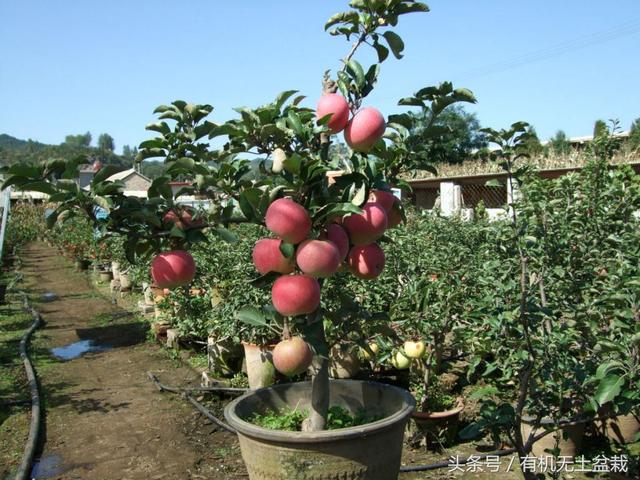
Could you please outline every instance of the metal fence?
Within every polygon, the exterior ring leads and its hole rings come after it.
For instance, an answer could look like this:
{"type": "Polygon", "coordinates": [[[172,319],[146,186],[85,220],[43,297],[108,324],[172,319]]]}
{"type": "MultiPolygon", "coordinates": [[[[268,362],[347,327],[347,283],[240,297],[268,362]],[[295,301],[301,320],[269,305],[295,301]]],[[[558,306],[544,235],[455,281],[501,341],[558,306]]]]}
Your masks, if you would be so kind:
{"type": "Polygon", "coordinates": [[[1,192],[0,201],[0,207],[2,210],[2,222],[0,228],[0,263],[2,262],[3,254],[4,242],[8,219],[11,203],[11,187],[7,187],[6,189],[1,192]]]}
{"type": "Polygon", "coordinates": [[[489,186],[481,184],[462,184],[461,189],[462,203],[465,208],[476,208],[481,200],[486,208],[503,208],[507,202],[507,189],[505,185],[495,186],[489,186]]]}

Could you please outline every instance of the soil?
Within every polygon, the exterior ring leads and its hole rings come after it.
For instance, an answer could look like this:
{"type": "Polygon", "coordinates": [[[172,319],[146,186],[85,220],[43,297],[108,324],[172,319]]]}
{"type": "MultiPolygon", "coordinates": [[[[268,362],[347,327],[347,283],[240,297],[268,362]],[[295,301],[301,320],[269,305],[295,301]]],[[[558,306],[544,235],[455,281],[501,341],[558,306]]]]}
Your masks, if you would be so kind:
{"type": "Polygon", "coordinates": [[[225,479],[246,478],[235,437],[229,433],[217,431],[177,395],[158,392],[147,376],[147,371],[154,371],[164,384],[186,386],[197,380],[196,372],[170,358],[162,348],[147,341],[148,323],[129,315],[93,289],[86,273],[75,272],[72,263],[44,244],[29,245],[22,253],[24,280],[23,286],[34,300],[44,293],[53,291],[57,296],[56,301],[35,304],[45,321],[45,327],[38,331],[34,344],[39,352],[64,347],[83,341],[94,348],[76,350],[81,355],[68,360],[51,356],[47,359],[54,362],[43,372],[36,363],[45,397],[46,417],[38,461],[32,473],[33,478],[72,479],[225,479]]]}
{"type": "MultiPolygon", "coordinates": [[[[198,380],[198,372],[179,360],[180,355],[169,355],[167,350],[148,340],[150,325],[147,321],[112,303],[111,298],[92,286],[89,274],[74,271],[73,264],[45,244],[35,242],[22,251],[24,280],[22,286],[30,295],[45,321],[45,327],[37,332],[31,348],[44,395],[45,417],[42,439],[32,478],[121,480],[154,479],[212,479],[229,480],[248,477],[241,458],[235,435],[220,431],[177,395],[159,392],[147,376],[148,371],[154,372],[164,384],[175,386],[193,386],[198,380]],[[37,302],[42,293],[54,292],[58,298],[50,302],[37,302]]],[[[452,456],[464,457],[480,453],[473,444],[461,444],[437,454],[406,447],[402,465],[416,465],[445,462],[452,456]]],[[[515,461],[511,473],[503,471],[511,457],[505,457],[501,474],[485,472],[451,473],[448,468],[427,472],[400,474],[400,480],[436,478],[522,479],[515,461]]],[[[200,397],[219,416],[225,401],[200,397]]],[[[11,479],[9,471],[0,468],[0,475],[11,479]]],[[[5,442],[0,429],[0,445],[5,442]]]]}

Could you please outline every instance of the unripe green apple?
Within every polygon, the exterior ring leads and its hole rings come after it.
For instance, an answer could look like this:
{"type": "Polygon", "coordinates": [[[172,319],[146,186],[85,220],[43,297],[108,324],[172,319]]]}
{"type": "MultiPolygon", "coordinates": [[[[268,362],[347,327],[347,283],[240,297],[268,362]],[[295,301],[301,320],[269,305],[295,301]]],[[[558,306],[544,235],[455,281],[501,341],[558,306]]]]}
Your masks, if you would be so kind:
{"type": "MultiPolygon", "coordinates": [[[[370,343],[369,345],[369,349],[370,349],[374,356],[378,354],[379,350],[378,344],[374,343],[370,343]]],[[[371,360],[372,356],[369,352],[369,351],[363,348],[361,348],[361,356],[366,360],[371,360]]]]}
{"type": "Polygon", "coordinates": [[[425,345],[423,341],[411,341],[409,340],[404,342],[404,351],[406,355],[411,358],[420,358],[424,355],[425,349],[425,345]]]}
{"type": "Polygon", "coordinates": [[[396,369],[401,370],[409,368],[412,360],[401,351],[399,350],[393,356],[391,362],[396,369]]]}

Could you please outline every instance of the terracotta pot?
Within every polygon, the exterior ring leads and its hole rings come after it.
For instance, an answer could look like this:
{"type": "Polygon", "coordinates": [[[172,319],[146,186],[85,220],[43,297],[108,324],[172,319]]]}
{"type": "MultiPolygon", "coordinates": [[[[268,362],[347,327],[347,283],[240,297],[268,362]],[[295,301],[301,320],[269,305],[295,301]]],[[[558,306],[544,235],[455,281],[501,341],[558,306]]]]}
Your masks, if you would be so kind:
{"type": "MultiPolygon", "coordinates": [[[[549,455],[545,450],[551,450],[558,447],[560,456],[574,457],[577,451],[580,449],[585,428],[586,423],[581,423],[576,425],[572,425],[561,428],[554,432],[546,435],[534,443],[531,452],[535,457],[543,457],[549,455]]],[[[535,420],[531,417],[523,416],[521,430],[525,442],[531,433],[537,435],[543,432],[545,425],[551,427],[554,423],[552,419],[547,417],[543,418],[539,429],[534,429],[530,422],[535,420]]]]}
{"type": "Polygon", "coordinates": [[[243,342],[242,343],[244,350],[249,387],[252,389],[257,389],[269,386],[273,384],[275,380],[275,368],[272,362],[272,352],[276,345],[259,345],[243,342]]]}
{"type": "Polygon", "coordinates": [[[298,432],[271,430],[256,426],[244,420],[256,412],[297,408],[308,411],[311,399],[311,381],[279,385],[250,392],[229,403],[225,409],[225,417],[231,426],[237,430],[242,456],[248,471],[250,480],[294,479],[299,480],[397,480],[399,471],[405,426],[415,405],[413,397],[406,391],[389,385],[372,382],[349,380],[330,380],[330,405],[340,406],[353,413],[363,409],[372,414],[384,415],[383,419],[356,427],[310,432],[298,432]]]}
{"type": "Polygon", "coordinates": [[[129,274],[127,273],[120,273],[120,286],[121,290],[127,290],[125,291],[131,290],[132,286],[133,286],[131,278],[129,274]]]}
{"type": "Polygon", "coordinates": [[[461,403],[455,407],[446,411],[432,412],[421,412],[413,411],[412,418],[418,428],[425,436],[428,448],[435,448],[439,447],[442,441],[449,443],[455,440],[457,434],[459,417],[464,408],[463,404],[461,403]]]}
{"type": "Polygon", "coordinates": [[[112,272],[110,271],[101,271],[99,274],[99,280],[102,282],[110,282],[112,278],[112,272]]]}
{"type": "Polygon", "coordinates": [[[207,340],[208,362],[208,370],[218,373],[224,376],[231,376],[239,371],[242,361],[242,348],[230,339],[220,340],[214,337],[209,337],[207,340]]]}
{"type": "Polygon", "coordinates": [[[352,378],[359,373],[361,366],[360,360],[355,352],[348,346],[337,344],[332,347],[329,354],[329,373],[330,377],[338,379],[345,379],[352,378]]]}

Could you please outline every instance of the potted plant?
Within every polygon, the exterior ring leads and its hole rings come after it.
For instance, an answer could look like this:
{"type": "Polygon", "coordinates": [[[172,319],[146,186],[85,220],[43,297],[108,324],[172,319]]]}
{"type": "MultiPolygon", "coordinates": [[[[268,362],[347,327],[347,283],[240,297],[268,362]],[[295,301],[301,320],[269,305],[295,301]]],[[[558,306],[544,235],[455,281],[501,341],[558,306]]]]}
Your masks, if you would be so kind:
{"type": "MultiPolygon", "coordinates": [[[[351,2],[352,10],[335,15],[325,24],[332,34],[356,38],[334,80],[326,74],[317,112],[303,106],[295,91],[282,92],[274,101],[257,109],[239,108],[240,118],[219,124],[204,120],[213,108],[209,105],[197,105],[178,100],[158,107],[159,121],[146,127],[158,135],[140,145],[138,160],[156,157],[164,158],[168,174],[153,181],[146,200],[123,197],[121,183],[106,180],[115,171],[108,164],[96,174],[87,191],[65,193],[63,180],[77,173],[77,165],[52,163],[35,168],[26,178],[17,166],[8,167],[9,181],[18,188],[39,185],[58,192],[61,201],[50,221],[65,221],[64,212],[84,212],[99,229],[118,232],[127,238],[126,258],[152,257],[151,274],[158,288],[187,289],[195,278],[198,265],[189,251],[195,244],[205,241],[204,228],[232,243],[237,238],[227,227],[232,224],[249,222],[265,226],[270,233],[253,247],[253,261],[260,275],[251,282],[256,287],[270,287],[273,310],[263,308],[243,309],[237,315],[244,322],[282,332],[282,339],[273,350],[273,364],[282,374],[299,375],[312,364],[312,381],[268,387],[251,392],[227,405],[225,416],[238,433],[250,478],[375,478],[381,480],[397,478],[404,429],[415,404],[409,393],[394,386],[361,381],[329,380],[325,323],[333,321],[322,302],[322,292],[333,276],[348,275],[370,282],[384,270],[385,256],[379,242],[387,229],[403,218],[388,185],[403,185],[402,180],[385,174],[387,162],[420,156],[424,152],[407,144],[408,113],[384,118],[376,108],[362,106],[377,81],[381,63],[391,54],[400,59],[405,45],[393,29],[403,14],[428,11],[427,5],[411,0],[384,2],[367,0],[351,2]],[[168,181],[182,174],[197,179],[181,191],[208,197],[213,205],[210,223],[180,228],[162,221],[167,212],[177,207],[168,181]],[[306,413],[301,432],[272,431],[249,421],[257,415],[278,413],[285,406],[302,408],[306,413]],[[345,158],[331,156],[331,135],[343,131],[351,152],[345,158]],[[373,46],[379,60],[366,69],[354,58],[355,53],[366,44],[373,46]],[[335,411],[348,418],[349,428],[327,429],[335,411]],[[200,139],[227,137],[221,148],[213,151],[200,139]],[[242,154],[257,154],[261,160],[258,172],[254,172],[242,154]],[[103,219],[86,205],[99,205],[109,213],[103,219]],[[328,174],[337,167],[344,171],[329,182],[328,174]]],[[[427,87],[398,102],[403,106],[421,106],[432,102],[432,123],[446,106],[461,101],[475,101],[470,92],[446,82],[437,87],[427,87]]]]}
{"type": "MultiPolygon", "coordinates": [[[[365,1],[350,3],[354,10],[333,16],[326,25],[337,35],[358,36],[335,81],[325,76],[323,93],[315,113],[287,101],[295,92],[284,92],[274,102],[256,109],[239,109],[242,117],[220,126],[215,133],[228,137],[226,149],[236,153],[252,151],[270,157],[271,185],[241,193],[239,205],[245,216],[256,223],[265,224],[271,236],[257,241],[252,257],[260,277],[253,283],[270,287],[276,315],[264,315],[261,308],[249,307],[241,312],[240,319],[262,325],[278,324],[284,335],[273,351],[273,364],[283,375],[298,375],[311,366],[312,381],[258,389],[228,404],[224,416],[238,432],[243,456],[251,478],[354,478],[397,478],[403,431],[414,402],[407,392],[392,386],[359,381],[329,380],[329,353],[325,324],[344,321],[344,312],[331,312],[329,305],[336,302],[338,308],[358,302],[348,290],[338,300],[324,297],[334,279],[348,274],[370,282],[384,271],[385,253],[377,242],[389,226],[390,209],[396,206],[395,197],[389,192],[388,181],[380,169],[372,167],[370,153],[388,158],[392,151],[406,149],[405,126],[391,123],[397,134],[389,134],[390,146],[381,140],[386,123],[380,112],[370,107],[359,109],[376,80],[379,64],[365,70],[354,58],[354,53],[364,43],[379,45],[378,39],[391,37],[390,48],[398,54],[397,34],[386,32],[382,38],[380,30],[396,23],[399,14],[427,9],[417,2],[402,1],[383,4],[365,1]],[[356,428],[328,431],[330,406],[346,408],[351,416],[363,407],[385,418],[356,428]],[[305,413],[299,432],[271,431],[250,421],[256,416],[284,414],[283,409],[302,409],[305,413]],[[336,176],[328,151],[330,136],[345,128],[345,138],[353,153],[340,160],[345,172],[336,176]],[[351,295],[351,302],[341,299],[351,295]]],[[[455,90],[448,84],[419,91],[414,97],[401,101],[401,105],[418,105],[433,100],[435,117],[442,110],[439,106],[473,98],[467,91],[455,90]]],[[[376,47],[382,61],[389,50],[376,47]]],[[[224,156],[224,148],[214,156],[224,156]]]]}

